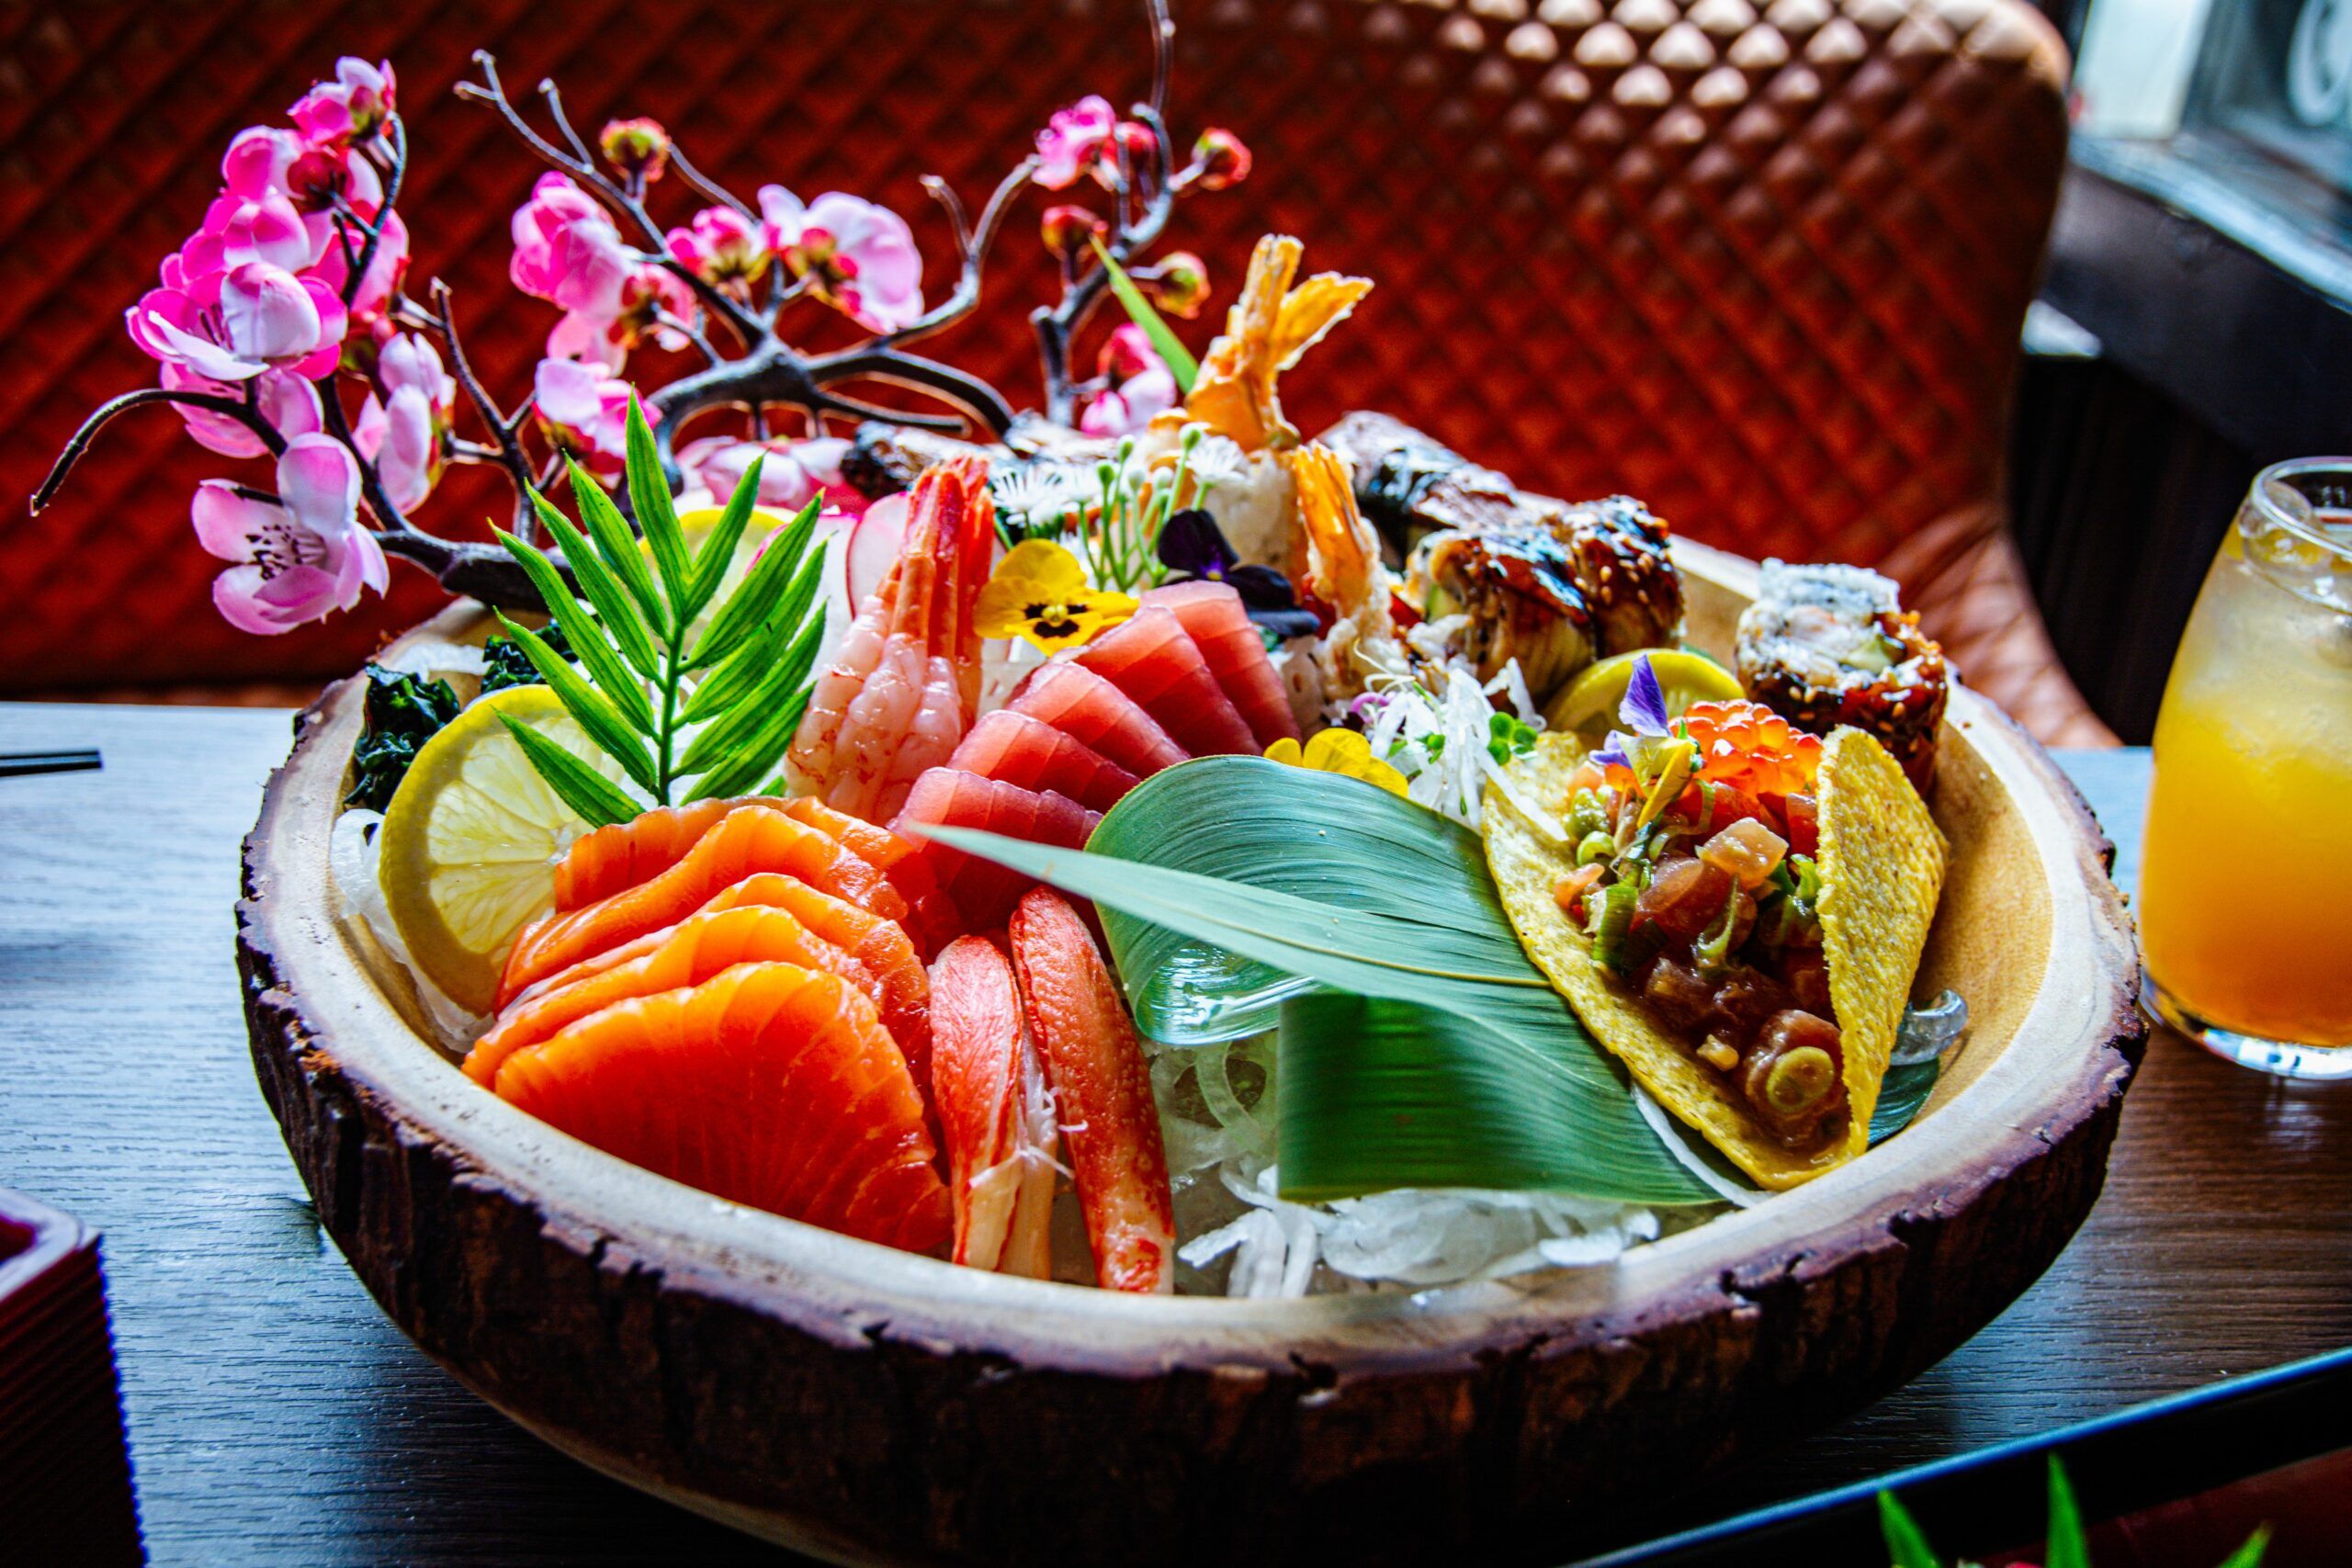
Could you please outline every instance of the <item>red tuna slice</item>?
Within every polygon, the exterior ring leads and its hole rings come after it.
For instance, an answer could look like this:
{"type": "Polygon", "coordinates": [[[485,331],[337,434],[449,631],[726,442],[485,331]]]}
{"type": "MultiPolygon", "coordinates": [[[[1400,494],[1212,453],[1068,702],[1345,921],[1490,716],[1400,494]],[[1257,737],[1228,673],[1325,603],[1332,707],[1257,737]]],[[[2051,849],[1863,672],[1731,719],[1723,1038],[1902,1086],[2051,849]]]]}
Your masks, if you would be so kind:
{"type": "Polygon", "coordinates": [[[946,765],[1028,789],[1050,788],[1095,811],[1106,811],[1139,782],[1136,775],[1057,728],[1029,715],[1002,708],[984,716],[953,752],[946,765]]]}
{"type": "Polygon", "coordinates": [[[1130,696],[1193,755],[1260,753],[1250,729],[1216,679],[1203,653],[1171,611],[1148,607],[1093,643],[1077,657],[1080,664],[1104,677],[1130,696]]]}
{"type": "Polygon", "coordinates": [[[1260,751],[1282,739],[1299,739],[1300,731],[1281,680],[1274,670],[1261,637],[1234,588],[1221,581],[1200,581],[1168,585],[1144,593],[1141,604],[1169,609],[1201,651],[1210,671],[1250,728],[1260,751]]]}
{"type": "MultiPolygon", "coordinates": [[[[957,769],[932,768],[919,777],[892,829],[907,834],[913,824],[932,824],[975,829],[1008,837],[1073,849],[1082,848],[1101,816],[1054,791],[1035,791],[957,769]]],[[[967,929],[984,931],[1003,925],[1022,894],[1035,884],[1035,879],[933,840],[922,852],[931,863],[936,878],[963,913],[967,929]]]]}
{"type": "Polygon", "coordinates": [[[1030,716],[1050,725],[1141,779],[1187,759],[1189,755],[1149,714],[1105,678],[1075,662],[1057,661],[1041,666],[1023,679],[1008,704],[1009,710],[1030,716]]]}

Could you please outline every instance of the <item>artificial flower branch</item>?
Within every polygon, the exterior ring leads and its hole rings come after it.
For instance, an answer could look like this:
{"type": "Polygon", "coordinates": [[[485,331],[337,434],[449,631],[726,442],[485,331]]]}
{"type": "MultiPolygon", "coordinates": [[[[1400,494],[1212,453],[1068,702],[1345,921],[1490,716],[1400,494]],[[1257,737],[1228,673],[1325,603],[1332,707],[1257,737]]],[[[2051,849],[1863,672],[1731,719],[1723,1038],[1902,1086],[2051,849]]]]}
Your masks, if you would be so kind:
{"type": "Polygon", "coordinates": [[[1164,122],[1172,28],[1166,0],[1145,0],[1154,47],[1151,97],[1122,120],[1099,96],[1062,109],[972,218],[943,179],[922,181],[948,220],[956,263],[954,287],[926,310],[912,233],[898,214],[840,191],[807,202],[772,184],[746,202],[703,172],[649,118],[610,121],[593,142],[573,124],[552,81],[537,87],[549,130],[525,117],[484,51],[458,96],[490,106],[548,171],[512,219],[514,287],[562,310],[526,400],[510,412],[491,393],[466,350],[447,286],[433,278],[421,301],[404,289],[410,233],[398,209],[410,152],[390,63],[346,58],[288,110],[288,124],[250,126],[232,140],[204,221],[159,267],[159,282],[125,316],[131,339],[160,365],[160,384],[109,400],[70,437],[30,503],[41,512],[110,420],[137,407],[171,404],[198,445],[229,457],[276,461],[281,491],[207,479],[191,513],[200,545],[231,564],[213,583],[221,614],[245,629],[276,633],[356,604],[363,588],[382,591],[385,557],[407,558],[451,590],[502,607],[537,608],[540,588],[504,549],[427,533],[412,520],[450,463],[496,467],[514,491],[512,534],[528,543],[537,535],[539,497],[571,469],[607,487],[621,479],[623,411],[639,393],[620,373],[638,346],[694,351],[702,363],[641,396],[660,468],[674,490],[726,494],[755,454],[766,457],[760,503],[796,511],[814,495],[854,511],[865,499],[844,486],[832,417],[1002,437],[1014,422],[1011,405],[987,382],[910,346],[971,314],[980,300],[988,258],[1015,197],[1031,185],[1060,191],[1084,173],[1109,193],[1115,225],[1078,206],[1049,209],[1043,237],[1062,259],[1063,299],[1036,316],[1049,416],[1102,434],[1131,432],[1175,400],[1166,366],[1136,332],[1114,333],[1097,378],[1073,382],[1069,342],[1104,292],[1107,256],[1175,315],[1194,314],[1207,288],[1196,256],[1139,262],[1182,192],[1227,186],[1248,174],[1248,151],[1224,130],[1205,131],[1179,173],[1164,122]],[[852,317],[868,335],[838,351],[804,354],[783,334],[786,310],[808,299],[852,317]],[[710,205],[665,231],[647,203],[650,186],[669,173],[710,205]],[[676,442],[689,421],[718,408],[739,410],[751,432],[676,442]],[[886,408],[847,389],[861,381],[899,387],[939,409],[886,408]],[[775,411],[797,414],[797,434],[771,434],[775,411]]]}

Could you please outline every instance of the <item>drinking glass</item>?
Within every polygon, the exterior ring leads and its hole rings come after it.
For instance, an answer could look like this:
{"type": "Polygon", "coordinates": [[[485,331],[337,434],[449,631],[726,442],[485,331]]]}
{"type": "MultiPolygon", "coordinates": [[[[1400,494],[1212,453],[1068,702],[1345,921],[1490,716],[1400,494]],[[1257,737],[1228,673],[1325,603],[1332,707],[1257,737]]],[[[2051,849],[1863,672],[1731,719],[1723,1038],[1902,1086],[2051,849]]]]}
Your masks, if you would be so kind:
{"type": "Polygon", "coordinates": [[[2154,735],[2154,777],[2144,830],[2140,907],[2149,1005],[2161,1019],[2220,1056],[2285,1077],[2352,1077],[2352,457],[2298,459],[2258,473],[2206,578],[2172,667],[2154,735]]]}

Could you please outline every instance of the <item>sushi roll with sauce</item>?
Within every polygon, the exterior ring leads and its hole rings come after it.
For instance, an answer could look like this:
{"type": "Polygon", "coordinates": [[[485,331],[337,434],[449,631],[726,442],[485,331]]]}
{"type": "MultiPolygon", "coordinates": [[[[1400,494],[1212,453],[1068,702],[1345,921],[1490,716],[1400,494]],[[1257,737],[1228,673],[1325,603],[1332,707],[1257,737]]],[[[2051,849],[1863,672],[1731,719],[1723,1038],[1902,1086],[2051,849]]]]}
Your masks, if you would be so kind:
{"type": "Polygon", "coordinates": [[[1822,737],[1842,724],[1862,729],[1881,742],[1924,796],[1933,783],[1938,733],[1947,703],[1949,674],[1942,649],[1919,629],[1916,614],[1902,612],[1894,581],[1864,568],[1831,564],[1792,564],[1774,559],[1761,568],[1758,595],[1738,621],[1736,644],[1736,673],[1746,691],[1801,728],[1822,737]]]}

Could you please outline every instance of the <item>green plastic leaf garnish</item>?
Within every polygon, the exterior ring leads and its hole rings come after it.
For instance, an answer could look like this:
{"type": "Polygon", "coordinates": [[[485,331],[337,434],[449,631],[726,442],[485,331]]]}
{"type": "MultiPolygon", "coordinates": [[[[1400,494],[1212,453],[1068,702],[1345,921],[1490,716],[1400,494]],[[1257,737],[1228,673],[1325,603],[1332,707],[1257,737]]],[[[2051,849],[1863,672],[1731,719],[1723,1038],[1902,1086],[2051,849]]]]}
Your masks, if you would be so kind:
{"type": "Polygon", "coordinates": [[[1318,1201],[1390,1188],[1453,1186],[1569,1193],[1669,1206],[1715,1201],[1717,1196],[1672,1156],[1639,1113],[1623,1067],[1600,1048],[1526,954],[1504,913],[1476,835],[1455,822],[1357,781],[1242,757],[1216,757],[1190,761],[1145,780],[1102,820],[1086,853],[946,827],[920,831],[1097,902],[1143,1032],[1173,1043],[1204,1044],[1281,1026],[1282,1189],[1286,1197],[1318,1201]]]}
{"type": "Polygon", "coordinates": [[[1129,276],[1111,255],[1098,237],[1091,243],[1114,294],[1132,321],[1141,329],[1170,372],[1181,393],[1189,394],[1198,376],[1198,363],[1129,276]]]}
{"type": "MultiPolygon", "coordinates": [[[[718,593],[753,518],[762,464],[753,462],[697,548],[690,542],[675,511],[652,434],[634,399],[628,413],[627,488],[644,541],[601,488],[576,466],[571,470],[580,525],[536,493],[534,507],[571,572],[569,584],[548,553],[507,534],[499,536],[537,589],[554,622],[544,637],[501,617],[508,639],[594,744],[659,806],[741,793],[776,768],[808,703],[825,614],[819,590],[826,551],[815,542],[816,500],[769,537],[756,562],[722,599],[718,593]]],[[[606,778],[556,743],[510,725],[539,774],[570,806],[593,821],[628,820],[641,808],[606,778]]]]}
{"type": "Polygon", "coordinates": [[[1883,1536],[1890,1556],[1892,1568],[1940,1568],[1921,1528],[1892,1492],[1881,1491],[1876,1495],[1883,1536]]]}

